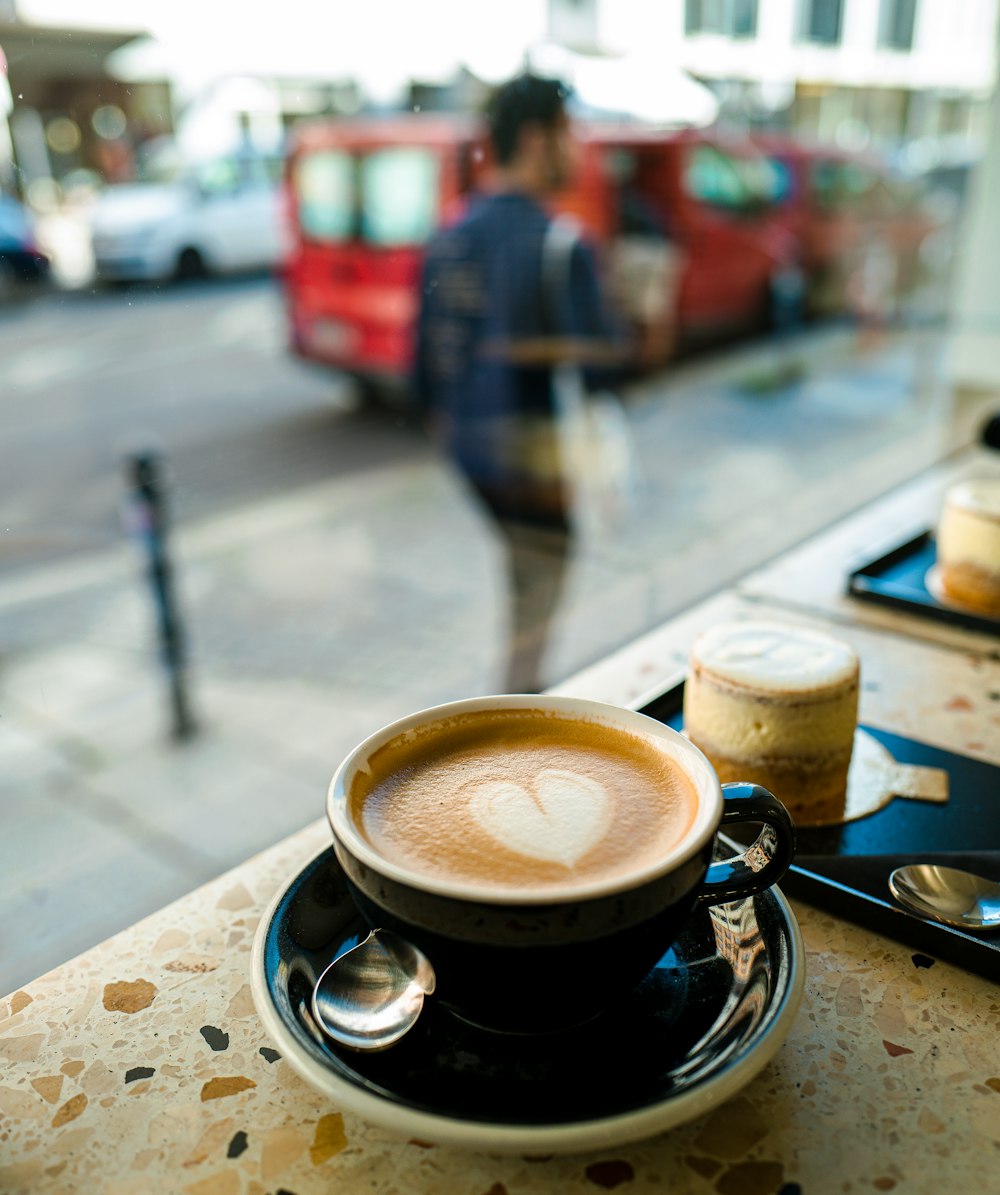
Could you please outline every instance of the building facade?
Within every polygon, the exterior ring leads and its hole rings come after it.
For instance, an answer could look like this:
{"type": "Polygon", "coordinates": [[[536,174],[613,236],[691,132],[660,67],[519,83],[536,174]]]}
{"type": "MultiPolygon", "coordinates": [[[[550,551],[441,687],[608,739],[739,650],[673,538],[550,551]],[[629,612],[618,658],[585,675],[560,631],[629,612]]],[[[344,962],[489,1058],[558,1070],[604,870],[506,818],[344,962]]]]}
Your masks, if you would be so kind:
{"type": "Polygon", "coordinates": [[[683,69],[713,87],[721,101],[726,120],[782,129],[857,149],[870,144],[884,146],[928,138],[974,138],[982,135],[996,74],[998,0],[550,0],[550,33],[557,38],[567,29],[583,42],[588,36],[606,51],[661,53],[665,64],[683,69]]]}

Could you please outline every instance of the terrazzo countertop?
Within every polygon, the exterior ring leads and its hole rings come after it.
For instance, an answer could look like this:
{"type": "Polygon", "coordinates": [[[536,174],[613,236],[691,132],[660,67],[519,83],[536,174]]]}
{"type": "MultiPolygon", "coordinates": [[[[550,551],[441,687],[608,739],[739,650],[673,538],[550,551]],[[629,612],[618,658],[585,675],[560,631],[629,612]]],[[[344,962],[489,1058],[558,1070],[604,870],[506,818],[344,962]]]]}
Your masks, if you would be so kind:
{"type": "MultiPolygon", "coordinates": [[[[719,1195],[821,1195],[826,1192],[1000,1191],[1000,987],[802,904],[796,905],[806,950],[805,997],[789,1038],[771,1063],[738,1095],[698,1120],[639,1144],[567,1157],[498,1157],[396,1139],[314,1093],[272,1046],[256,1015],[249,984],[250,947],[261,912],[293,872],[329,841],[325,823],[319,822],[3,1000],[0,1013],[0,1192],[99,1192],[114,1195],[177,1191],[195,1195],[310,1195],[313,1191],[509,1195],[549,1192],[715,1192],[719,1195]]],[[[860,627],[839,628],[863,659],[862,720],[1000,765],[1000,664],[994,659],[860,627]]],[[[762,603],[726,594],[697,608],[561,687],[565,691],[628,705],[683,663],[693,635],[719,618],[785,614],[762,603]]]]}

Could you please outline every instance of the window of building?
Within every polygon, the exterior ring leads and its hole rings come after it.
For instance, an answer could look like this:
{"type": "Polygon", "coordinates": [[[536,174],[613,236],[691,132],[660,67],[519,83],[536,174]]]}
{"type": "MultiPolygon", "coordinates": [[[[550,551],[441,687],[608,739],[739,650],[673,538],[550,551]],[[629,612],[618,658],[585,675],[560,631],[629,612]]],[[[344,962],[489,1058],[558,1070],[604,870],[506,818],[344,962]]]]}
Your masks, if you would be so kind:
{"type": "Polygon", "coordinates": [[[824,44],[839,44],[842,34],[843,0],[803,0],[800,12],[800,38],[806,41],[824,44]]]}
{"type": "Polygon", "coordinates": [[[878,43],[880,47],[904,50],[912,50],[914,34],[917,0],[881,0],[879,22],[878,43]]]}
{"type": "Polygon", "coordinates": [[[758,0],[686,0],[685,15],[685,29],[687,33],[717,33],[736,38],[747,38],[756,36],[758,0]]]}

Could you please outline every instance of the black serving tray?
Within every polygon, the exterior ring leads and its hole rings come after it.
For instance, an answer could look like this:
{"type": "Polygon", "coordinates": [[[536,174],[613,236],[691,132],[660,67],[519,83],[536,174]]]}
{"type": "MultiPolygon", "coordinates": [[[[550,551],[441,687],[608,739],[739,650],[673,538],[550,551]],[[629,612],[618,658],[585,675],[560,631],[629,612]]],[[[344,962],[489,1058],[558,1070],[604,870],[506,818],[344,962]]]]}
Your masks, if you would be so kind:
{"type": "MultiPolygon", "coordinates": [[[[1000,767],[940,749],[902,736],[865,726],[865,730],[884,745],[898,762],[944,769],[949,775],[949,799],[944,805],[899,799],[867,817],[839,826],[798,828],[795,862],[780,885],[786,893],[927,953],[994,980],[1000,980],[1000,933],[972,934],[917,917],[896,905],[888,889],[888,876],[898,866],[919,861],[962,868],[1000,882],[1000,767]]],[[[682,730],[683,684],[683,680],[644,698],[637,709],[677,730],[682,730]]]]}
{"type": "Polygon", "coordinates": [[[928,589],[925,580],[928,571],[936,562],[936,547],[933,532],[928,530],[849,574],[847,590],[852,596],[973,630],[1000,635],[1000,619],[942,604],[928,589]]]}

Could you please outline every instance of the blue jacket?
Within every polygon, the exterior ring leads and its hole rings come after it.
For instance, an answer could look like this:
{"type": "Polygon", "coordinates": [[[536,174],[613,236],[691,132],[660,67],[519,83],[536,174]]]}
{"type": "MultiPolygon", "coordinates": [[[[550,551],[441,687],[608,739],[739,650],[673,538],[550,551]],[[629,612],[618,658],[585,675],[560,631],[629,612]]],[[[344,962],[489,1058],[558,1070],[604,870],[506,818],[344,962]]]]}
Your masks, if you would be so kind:
{"type": "MultiPolygon", "coordinates": [[[[550,216],[532,199],[512,192],[478,198],[459,222],[439,234],[428,248],[423,272],[414,382],[416,404],[435,422],[450,453],[475,483],[503,485],[511,463],[497,447],[496,427],[527,418],[555,415],[552,366],[519,364],[505,356],[504,345],[549,336],[596,338],[604,342],[619,338],[619,329],[603,301],[595,258],[590,246],[578,238],[572,247],[560,294],[546,294],[542,257],[550,216]]],[[[589,384],[606,380],[588,371],[589,384]]]]}

